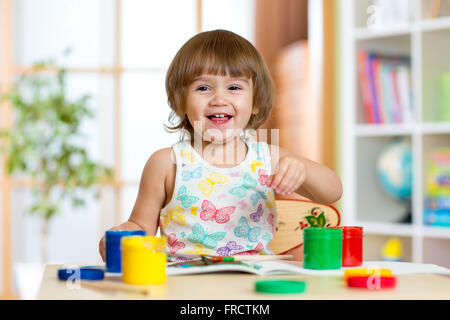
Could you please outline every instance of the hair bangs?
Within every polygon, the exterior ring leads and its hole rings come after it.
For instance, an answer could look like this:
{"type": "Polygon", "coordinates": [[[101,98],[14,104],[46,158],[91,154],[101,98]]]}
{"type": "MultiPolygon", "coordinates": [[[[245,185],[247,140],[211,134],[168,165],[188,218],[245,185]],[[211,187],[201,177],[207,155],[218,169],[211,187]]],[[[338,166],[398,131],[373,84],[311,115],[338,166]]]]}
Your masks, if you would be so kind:
{"type": "Polygon", "coordinates": [[[228,41],[219,41],[222,39],[210,38],[204,43],[199,43],[200,47],[195,50],[187,70],[186,71],[185,85],[187,85],[195,78],[204,74],[223,76],[240,77],[245,77],[254,80],[256,73],[254,63],[248,59],[248,55],[246,54],[249,50],[235,39],[223,39],[228,41]]]}

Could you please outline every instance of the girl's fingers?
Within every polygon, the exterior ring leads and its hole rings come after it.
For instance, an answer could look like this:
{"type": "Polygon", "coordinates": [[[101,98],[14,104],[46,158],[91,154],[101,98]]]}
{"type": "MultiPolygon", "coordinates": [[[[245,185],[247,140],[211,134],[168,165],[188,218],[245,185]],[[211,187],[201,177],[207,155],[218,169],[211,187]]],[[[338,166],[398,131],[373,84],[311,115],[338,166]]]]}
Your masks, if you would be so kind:
{"type": "Polygon", "coordinates": [[[289,166],[287,171],[284,176],[283,182],[278,186],[278,189],[279,193],[284,194],[290,194],[295,191],[303,184],[304,180],[304,172],[302,168],[300,167],[295,166],[291,165],[292,166],[289,166]]]}
{"type": "Polygon", "coordinates": [[[105,241],[104,236],[100,241],[99,249],[101,257],[104,263],[105,259],[105,241]]]}
{"type": "MultiPolygon", "coordinates": [[[[297,173],[294,175],[293,175],[289,183],[282,192],[289,195],[290,194],[297,189],[294,187],[296,186],[299,176],[299,174],[297,173]]],[[[289,176],[289,173],[288,174],[289,176]]]]}
{"type": "Polygon", "coordinates": [[[293,192],[297,191],[304,182],[305,180],[305,173],[301,168],[298,173],[298,175],[295,180],[295,182],[292,188],[292,192],[293,192]]]}
{"type": "Polygon", "coordinates": [[[283,181],[284,175],[287,170],[287,165],[286,165],[283,163],[281,163],[277,171],[272,177],[272,182],[270,186],[274,189],[278,191],[280,186],[280,183],[283,181]]]}
{"type": "Polygon", "coordinates": [[[270,178],[269,186],[273,188],[274,189],[278,186],[281,180],[281,178],[287,168],[286,169],[286,165],[282,160],[277,163],[275,171],[274,170],[270,178]]]}
{"type": "Polygon", "coordinates": [[[290,194],[297,189],[295,187],[298,182],[298,180],[300,176],[300,171],[291,167],[290,168],[286,174],[286,184],[285,186],[281,188],[281,193],[284,194],[290,194]]]}
{"type": "Polygon", "coordinates": [[[305,178],[304,177],[305,173],[303,164],[295,161],[290,161],[286,159],[279,162],[279,166],[277,172],[270,177],[269,180],[268,186],[274,189],[277,193],[282,194],[290,194],[298,189],[303,183],[305,178]]]}

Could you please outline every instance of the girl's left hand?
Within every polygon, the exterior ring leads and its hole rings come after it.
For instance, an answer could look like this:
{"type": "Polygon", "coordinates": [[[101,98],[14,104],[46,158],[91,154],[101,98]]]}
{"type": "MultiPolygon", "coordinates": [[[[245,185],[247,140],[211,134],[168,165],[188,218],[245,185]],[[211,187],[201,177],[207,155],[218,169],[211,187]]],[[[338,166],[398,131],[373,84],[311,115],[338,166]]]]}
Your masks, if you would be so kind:
{"type": "Polygon", "coordinates": [[[297,157],[290,155],[286,155],[281,157],[280,158],[277,167],[274,174],[270,177],[268,182],[268,186],[274,189],[278,194],[285,195],[289,195],[294,192],[305,182],[306,178],[306,168],[305,164],[302,160],[297,157]]]}

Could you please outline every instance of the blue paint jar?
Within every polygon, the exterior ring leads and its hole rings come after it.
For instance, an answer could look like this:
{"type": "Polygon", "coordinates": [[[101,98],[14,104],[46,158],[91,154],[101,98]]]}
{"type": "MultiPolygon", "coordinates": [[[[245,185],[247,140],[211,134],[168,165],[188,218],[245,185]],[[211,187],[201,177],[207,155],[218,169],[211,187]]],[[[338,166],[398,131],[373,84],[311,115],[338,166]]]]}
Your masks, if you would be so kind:
{"type": "Polygon", "coordinates": [[[141,230],[129,231],[122,231],[110,230],[105,232],[106,246],[106,272],[115,273],[122,273],[121,260],[121,238],[125,236],[129,236],[138,235],[144,236],[146,232],[141,230]]]}

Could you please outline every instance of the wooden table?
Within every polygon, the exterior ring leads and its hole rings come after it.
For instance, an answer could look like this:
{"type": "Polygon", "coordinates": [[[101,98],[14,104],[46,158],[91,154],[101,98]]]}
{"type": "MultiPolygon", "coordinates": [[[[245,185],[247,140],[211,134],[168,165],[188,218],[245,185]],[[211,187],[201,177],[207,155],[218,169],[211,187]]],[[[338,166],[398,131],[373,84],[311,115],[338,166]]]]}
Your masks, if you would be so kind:
{"type": "MultiPolygon", "coordinates": [[[[433,274],[414,274],[397,276],[397,288],[389,289],[374,290],[351,288],[347,287],[342,277],[334,276],[307,276],[301,275],[267,276],[263,277],[242,273],[223,273],[175,276],[168,277],[166,284],[149,286],[150,294],[144,295],[133,293],[101,291],[58,280],[57,271],[63,265],[47,265],[44,272],[38,299],[53,300],[62,299],[66,300],[91,299],[153,299],[176,300],[263,300],[268,299],[272,300],[283,299],[296,300],[300,299],[313,300],[362,300],[387,299],[391,300],[414,299],[421,299],[450,300],[450,277],[433,274]],[[284,294],[280,295],[259,293],[254,291],[254,285],[255,281],[268,278],[287,279],[294,279],[306,282],[306,292],[299,294],[284,294]]],[[[121,283],[120,277],[111,278],[107,277],[106,280],[121,283]]]]}

